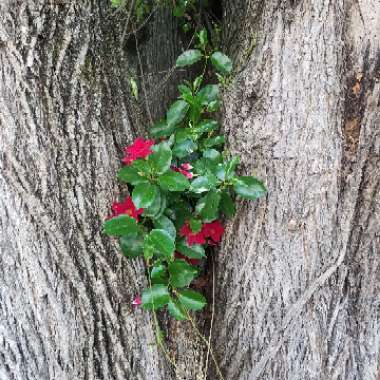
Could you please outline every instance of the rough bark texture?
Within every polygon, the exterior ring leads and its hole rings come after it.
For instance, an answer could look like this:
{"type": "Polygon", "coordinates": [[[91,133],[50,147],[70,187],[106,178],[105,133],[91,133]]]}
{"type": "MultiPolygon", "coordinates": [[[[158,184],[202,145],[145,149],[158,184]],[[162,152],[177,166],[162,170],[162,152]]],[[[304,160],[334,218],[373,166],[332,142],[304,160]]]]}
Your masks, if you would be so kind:
{"type": "MultiPolygon", "coordinates": [[[[240,202],[237,217],[229,224],[223,246],[216,256],[216,312],[214,324],[214,345],[226,380],[281,379],[350,379],[378,380],[380,353],[379,287],[380,275],[379,197],[380,167],[379,99],[380,91],[380,4],[374,0],[319,1],[239,0],[224,2],[225,43],[238,62],[237,75],[226,95],[225,128],[231,150],[240,153],[243,159],[242,172],[255,173],[266,181],[269,191],[267,198],[256,203],[240,202]]],[[[131,299],[145,286],[142,262],[123,260],[112,241],[101,233],[101,223],[121,189],[114,180],[122,147],[138,133],[144,133],[144,121],[161,116],[168,101],[175,97],[175,81],[165,82],[162,72],[170,69],[178,52],[186,46],[168,12],[155,11],[147,27],[138,33],[138,47],[128,35],[121,46],[125,16],[111,13],[108,0],[87,1],[82,4],[32,0],[2,0],[0,12],[0,380],[123,379],[158,380],[177,378],[155,345],[150,315],[130,306],[131,299]],[[131,72],[140,79],[140,104],[134,104],[127,83],[131,72]]],[[[206,351],[187,324],[172,323],[164,314],[160,317],[170,336],[168,344],[181,367],[177,379],[200,380],[206,351]]],[[[211,368],[209,380],[218,378],[211,368]]],[[[204,327],[206,315],[198,322],[204,327]]]]}
{"type": "MultiPolygon", "coordinates": [[[[380,3],[373,1],[268,1],[264,3],[252,1],[245,11],[245,19],[241,16],[242,6],[228,2],[227,22],[232,23],[238,13],[242,19],[241,26],[256,20],[257,45],[248,61],[244,62],[233,88],[226,98],[225,126],[232,151],[242,153],[245,173],[255,172],[268,183],[268,198],[257,203],[241,202],[236,219],[230,224],[218,262],[217,295],[218,304],[216,323],[218,331],[215,341],[223,361],[223,368],[228,379],[378,379],[380,353],[379,286],[380,274],[379,205],[380,157],[379,63],[380,3]]],[[[239,42],[241,46],[250,46],[244,40],[239,42]]]]}

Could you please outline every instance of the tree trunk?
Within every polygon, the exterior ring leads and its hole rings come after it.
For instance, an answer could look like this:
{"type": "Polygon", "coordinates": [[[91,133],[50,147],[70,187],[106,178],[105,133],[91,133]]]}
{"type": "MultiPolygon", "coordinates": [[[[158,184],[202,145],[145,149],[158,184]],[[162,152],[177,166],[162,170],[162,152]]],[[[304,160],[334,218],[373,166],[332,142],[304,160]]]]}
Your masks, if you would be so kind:
{"type": "MultiPolygon", "coordinates": [[[[213,325],[213,343],[225,380],[379,379],[380,339],[379,296],[380,264],[379,203],[380,163],[379,101],[380,89],[380,5],[373,0],[320,1],[240,0],[224,2],[224,41],[237,63],[233,84],[226,92],[224,126],[230,150],[242,155],[241,173],[255,173],[267,183],[268,197],[258,202],[239,202],[237,217],[229,223],[222,248],[215,255],[215,279],[207,291],[210,304],[213,284],[216,292],[213,325]]],[[[175,323],[164,314],[159,317],[168,335],[167,343],[180,368],[174,371],[156,345],[150,313],[131,308],[131,300],[146,285],[143,262],[123,260],[114,242],[102,234],[101,227],[112,201],[126,191],[114,180],[123,146],[164,113],[166,105],[175,98],[179,73],[168,81],[164,71],[170,70],[179,52],[186,48],[186,40],[177,33],[177,25],[166,10],[156,10],[147,25],[137,33],[137,41],[124,33],[126,16],[110,9],[108,0],[92,0],[82,4],[36,0],[3,0],[0,6],[0,380],[12,380],[113,380],[204,379],[206,350],[188,323],[175,323]],[[138,103],[130,96],[129,76],[137,76],[140,87],[138,103]]],[[[208,335],[211,307],[198,320],[201,330],[208,335]]],[[[219,379],[210,363],[209,380],[219,379]]]]}

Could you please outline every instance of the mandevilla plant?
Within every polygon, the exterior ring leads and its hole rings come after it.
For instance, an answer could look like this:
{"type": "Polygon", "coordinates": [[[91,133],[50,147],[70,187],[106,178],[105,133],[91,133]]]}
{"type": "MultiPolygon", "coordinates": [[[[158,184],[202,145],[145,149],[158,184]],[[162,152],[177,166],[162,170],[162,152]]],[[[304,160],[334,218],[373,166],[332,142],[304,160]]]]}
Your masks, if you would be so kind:
{"type": "Polygon", "coordinates": [[[233,217],[235,210],[235,194],[246,199],[254,200],[266,194],[266,189],[262,182],[251,176],[240,176],[235,173],[240,159],[223,151],[225,139],[219,132],[220,127],[217,121],[210,117],[220,108],[220,84],[226,83],[226,79],[232,71],[232,61],[220,51],[209,51],[207,33],[203,30],[197,34],[197,44],[195,49],[187,50],[178,57],[176,67],[182,67],[203,63],[203,73],[192,82],[186,81],[179,86],[180,97],[169,108],[165,118],[159,121],[150,129],[151,139],[137,138],[131,146],[125,148],[124,165],[118,173],[119,180],[129,185],[130,195],[122,202],[112,204],[113,215],[103,224],[105,233],[119,238],[121,250],[128,258],[144,257],[147,265],[149,287],[133,301],[134,306],[142,304],[143,308],[156,310],[167,306],[169,313],[177,320],[188,320],[189,312],[201,310],[206,304],[205,296],[191,288],[192,281],[200,274],[199,266],[209,250],[221,241],[224,230],[221,217],[233,217]],[[216,70],[219,84],[203,84],[209,65],[216,70]]]}

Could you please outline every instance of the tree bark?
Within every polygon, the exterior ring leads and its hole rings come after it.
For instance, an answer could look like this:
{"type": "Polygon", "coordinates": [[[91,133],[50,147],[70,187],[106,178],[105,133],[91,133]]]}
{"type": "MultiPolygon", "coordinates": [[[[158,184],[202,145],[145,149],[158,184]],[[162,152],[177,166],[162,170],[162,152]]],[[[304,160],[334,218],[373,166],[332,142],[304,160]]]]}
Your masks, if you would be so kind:
{"type": "MultiPolygon", "coordinates": [[[[224,41],[237,63],[233,84],[226,90],[224,126],[230,151],[242,155],[241,173],[255,173],[267,183],[268,197],[258,202],[239,202],[237,216],[229,222],[223,245],[215,255],[215,282],[207,290],[209,301],[215,285],[215,316],[213,322],[213,343],[225,380],[297,379],[379,379],[380,328],[379,309],[380,251],[379,204],[380,162],[379,104],[380,86],[380,5],[373,0],[278,1],[224,1],[224,41]]],[[[180,368],[174,371],[155,344],[154,329],[150,314],[131,307],[131,301],[146,285],[143,262],[123,260],[114,242],[101,233],[101,224],[109,212],[111,202],[126,192],[114,179],[123,146],[164,113],[165,106],[176,97],[177,74],[168,81],[165,71],[170,70],[178,54],[188,43],[177,31],[177,25],[166,10],[156,10],[145,27],[137,33],[137,40],[125,34],[126,16],[109,8],[109,0],[85,1],[81,4],[42,0],[4,0],[0,5],[0,380],[103,379],[125,380],[204,379],[206,348],[188,323],[175,323],[166,315],[159,316],[168,336],[167,343],[180,368]],[[138,103],[131,97],[128,80],[132,75],[138,78],[140,89],[138,103]]],[[[196,321],[207,336],[212,306],[196,321]]],[[[219,379],[210,363],[209,380],[219,379]]]]}

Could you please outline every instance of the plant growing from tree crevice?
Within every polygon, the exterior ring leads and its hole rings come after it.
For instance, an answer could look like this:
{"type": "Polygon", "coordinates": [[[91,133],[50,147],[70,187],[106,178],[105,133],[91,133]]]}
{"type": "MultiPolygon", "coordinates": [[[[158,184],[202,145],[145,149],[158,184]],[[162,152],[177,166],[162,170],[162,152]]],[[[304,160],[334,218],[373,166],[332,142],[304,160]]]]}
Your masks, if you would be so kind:
{"type": "Polygon", "coordinates": [[[194,48],[183,52],[176,61],[176,67],[182,67],[202,63],[203,71],[193,82],[185,81],[179,85],[179,98],[170,106],[165,117],[150,128],[151,139],[137,138],[131,146],[125,148],[124,166],[118,173],[119,180],[127,184],[131,195],[122,202],[112,204],[113,215],[104,224],[105,234],[118,237],[123,254],[129,258],[143,257],[146,263],[150,286],[134,301],[135,305],[142,304],[143,308],[156,310],[166,307],[171,315],[178,320],[188,319],[188,311],[200,311],[206,304],[205,296],[191,288],[191,284],[200,273],[198,265],[221,239],[224,231],[221,217],[232,217],[235,212],[235,195],[248,199],[254,200],[266,194],[265,186],[256,177],[236,175],[236,169],[239,163],[239,156],[230,157],[224,149],[225,138],[219,131],[221,126],[211,115],[220,109],[220,83],[225,83],[232,70],[232,61],[220,51],[210,51],[206,30],[201,30],[197,35],[197,42],[194,48]],[[205,72],[210,67],[214,69],[219,83],[204,84],[205,72]]]}
{"type": "MultiPolygon", "coordinates": [[[[149,130],[150,138],[138,137],[132,144],[124,149],[123,166],[117,174],[119,180],[128,185],[129,195],[124,201],[112,205],[112,214],[104,224],[104,233],[117,237],[123,254],[130,259],[145,258],[148,286],[131,304],[153,311],[157,342],[169,362],[178,370],[175,362],[168,353],[163,343],[163,333],[158,323],[156,310],[167,308],[170,315],[177,320],[189,320],[195,331],[206,345],[215,365],[219,378],[224,379],[210,344],[195,325],[190,313],[202,310],[206,304],[206,298],[191,286],[199,275],[202,262],[220,242],[224,232],[223,219],[234,216],[236,196],[246,199],[255,200],[266,194],[266,189],[262,182],[251,176],[240,176],[235,172],[241,159],[237,156],[232,156],[224,149],[225,139],[218,122],[213,116],[221,107],[221,90],[230,84],[233,67],[231,59],[216,48],[218,41],[210,43],[206,29],[202,28],[195,35],[195,44],[176,59],[176,68],[182,68],[194,65],[201,70],[194,80],[186,80],[178,86],[179,96],[166,112],[166,117],[156,122],[149,130]]],[[[177,17],[181,17],[197,4],[196,0],[175,2],[182,9],[174,8],[172,13],[177,17]]],[[[130,81],[132,95],[138,99],[138,85],[132,77],[130,81]]],[[[182,22],[181,26],[184,31],[192,17],[186,17],[186,22],[182,22]]],[[[132,4],[141,6],[147,2],[138,1],[132,4]]]]}

